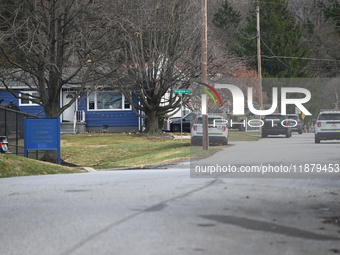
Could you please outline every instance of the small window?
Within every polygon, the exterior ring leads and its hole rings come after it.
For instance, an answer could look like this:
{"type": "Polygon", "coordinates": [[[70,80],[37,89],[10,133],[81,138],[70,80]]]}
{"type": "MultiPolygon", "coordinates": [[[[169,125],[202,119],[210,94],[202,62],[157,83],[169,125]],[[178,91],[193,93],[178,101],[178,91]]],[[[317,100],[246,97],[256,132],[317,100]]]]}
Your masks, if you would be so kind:
{"type": "Polygon", "coordinates": [[[321,114],[319,118],[319,120],[340,120],[340,114],[336,114],[328,113],[330,114],[326,113],[328,114],[321,114]]]}
{"type": "Polygon", "coordinates": [[[39,99],[35,98],[38,97],[39,97],[39,93],[35,91],[25,91],[21,93],[26,93],[24,94],[20,94],[19,105],[22,106],[35,106],[40,105],[37,103],[39,99]]]}
{"type": "Polygon", "coordinates": [[[96,94],[92,93],[88,96],[88,104],[89,104],[88,106],[89,110],[95,110],[95,95],[96,94]]]}
{"type": "Polygon", "coordinates": [[[298,116],[294,115],[290,116],[288,116],[289,119],[298,120],[299,120],[298,116]]]}
{"type": "Polygon", "coordinates": [[[274,120],[281,121],[288,118],[286,117],[288,116],[282,115],[268,115],[264,117],[265,120],[269,120],[270,121],[274,120]]]}
{"type": "Polygon", "coordinates": [[[127,102],[125,100],[124,109],[131,109],[131,105],[127,102]]]}

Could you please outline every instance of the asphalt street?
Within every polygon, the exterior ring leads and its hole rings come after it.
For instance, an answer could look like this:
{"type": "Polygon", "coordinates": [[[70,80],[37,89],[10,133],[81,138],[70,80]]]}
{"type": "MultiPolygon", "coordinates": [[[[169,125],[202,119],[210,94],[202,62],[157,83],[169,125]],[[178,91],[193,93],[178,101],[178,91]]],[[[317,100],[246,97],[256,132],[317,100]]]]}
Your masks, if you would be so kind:
{"type": "Polygon", "coordinates": [[[278,176],[271,178],[255,178],[247,173],[231,177],[225,173],[220,176],[193,176],[193,165],[231,164],[240,169],[241,165],[274,164],[305,164],[313,162],[317,164],[340,163],[340,142],[325,142],[318,145],[314,144],[311,133],[286,139],[273,137],[253,142],[235,143],[209,158],[191,162],[192,166],[188,163],[183,163],[162,169],[101,171],[79,174],[20,177],[0,179],[0,255],[34,255],[141,254],[234,254],[248,255],[297,254],[333,254],[340,253],[340,173],[320,172],[315,176],[308,172],[297,178],[278,176]]]}
{"type": "Polygon", "coordinates": [[[275,178],[338,178],[340,171],[340,145],[339,141],[335,140],[322,141],[321,144],[315,144],[314,139],[314,134],[311,133],[299,135],[295,132],[291,138],[285,138],[285,136],[269,136],[269,138],[261,139],[256,142],[237,142],[231,143],[232,146],[206,159],[191,162],[191,177],[220,177],[224,178],[239,177],[246,178],[255,177],[264,178],[268,177],[275,178]],[[282,169],[287,171],[260,172],[259,173],[245,172],[241,173],[240,171],[215,173],[210,174],[195,172],[196,167],[204,170],[208,167],[216,166],[228,168],[235,167],[238,171],[242,166],[246,171],[249,167],[258,168],[266,166],[268,171],[272,167],[276,166],[278,170],[282,169]]]}

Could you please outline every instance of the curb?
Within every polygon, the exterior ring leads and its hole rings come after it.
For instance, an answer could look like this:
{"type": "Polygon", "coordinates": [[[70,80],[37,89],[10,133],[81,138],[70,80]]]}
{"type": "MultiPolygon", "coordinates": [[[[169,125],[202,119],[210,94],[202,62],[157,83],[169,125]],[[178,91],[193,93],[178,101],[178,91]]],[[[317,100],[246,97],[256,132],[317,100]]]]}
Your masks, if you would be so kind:
{"type": "Polygon", "coordinates": [[[96,172],[98,171],[90,167],[82,167],[85,171],[90,172],[96,172]]]}

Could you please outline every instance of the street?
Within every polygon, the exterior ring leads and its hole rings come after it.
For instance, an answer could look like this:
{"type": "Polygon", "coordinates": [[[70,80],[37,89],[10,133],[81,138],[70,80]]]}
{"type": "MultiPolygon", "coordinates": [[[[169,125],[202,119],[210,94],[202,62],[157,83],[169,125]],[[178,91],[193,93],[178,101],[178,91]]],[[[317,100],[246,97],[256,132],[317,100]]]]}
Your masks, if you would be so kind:
{"type": "Polygon", "coordinates": [[[237,142],[208,158],[158,169],[100,171],[88,173],[67,175],[53,175],[7,178],[0,179],[0,255],[87,255],[94,254],[98,255],[115,254],[123,255],[202,254],[233,254],[247,255],[298,254],[315,255],[340,253],[340,173],[321,171],[299,173],[297,179],[290,176],[273,174],[272,178],[261,178],[248,173],[240,173],[236,175],[224,173],[218,175],[207,173],[200,175],[194,172],[195,166],[212,165],[232,165],[239,169],[243,166],[267,164],[277,165],[306,164],[340,164],[340,141],[330,141],[315,145],[312,134],[295,135],[291,138],[272,137],[253,142],[237,142]]]}
{"type": "Polygon", "coordinates": [[[336,140],[323,141],[319,144],[314,144],[314,134],[310,133],[301,135],[294,133],[292,137],[287,139],[283,136],[271,136],[253,143],[249,142],[237,142],[231,143],[233,146],[213,155],[207,159],[195,161],[192,161],[191,168],[191,177],[224,177],[228,178],[235,177],[240,177],[244,178],[255,177],[266,178],[264,177],[283,178],[338,178],[340,171],[340,142],[336,140]],[[204,173],[198,173],[194,171],[196,167],[207,166],[217,166],[222,166],[235,167],[238,171],[240,167],[246,168],[244,166],[253,167],[266,166],[267,168],[275,166],[286,167],[290,172],[259,173],[239,172],[230,174],[225,172],[208,174],[204,173]]]}

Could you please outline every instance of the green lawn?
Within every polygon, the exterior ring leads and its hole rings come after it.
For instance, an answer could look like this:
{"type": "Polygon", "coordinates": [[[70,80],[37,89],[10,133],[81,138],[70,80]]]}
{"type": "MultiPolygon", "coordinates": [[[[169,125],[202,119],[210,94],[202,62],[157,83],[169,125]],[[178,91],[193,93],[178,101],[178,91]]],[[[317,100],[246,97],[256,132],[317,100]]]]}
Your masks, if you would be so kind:
{"type": "MultiPolygon", "coordinates": [[[[201,147],[190,148],[190,139],[187,139],[188,135],[184,136],[183,140],[170,138],[170,136],[160,137],[151,137],[143,134],[127,133],[83,133],[85,134],[67,135],[61,137],[61,148],[62,160],[68,164],[97,169],[126,168],[141,167],[148,165],[166,163],[189,160],[192,155],[196,157],[205,157],[214,153],[225,147],[222,146],[211,146],[209,151],[203,151],[201,147]]],[[[72,168],[29,159],[9,154],[0,154],[0,177],[46,174],[69,173],[81,172],[76,168],[72,168]]],[[[259,139],[259,134],[240,132],[232,130],[229,136],[229,141],[255,141],[259,139]]]]}
{"type": "MultiPolygon", "coordinates": [[[[85,134],[71,135],[62,137],[62,157],[64,161],[77,165],[90,167],[98,169],[137,167],[159,163],[167,163],[182,160],[189,160],[191,155],[190,144],[190,139],[171,139],[164,137],[151,137],[141,134],[101,133],[87,133],[85,134]]],[[[236,131],[231,131],[229,141],[254,141],[258,139],[259,135],[256,137],[251,133],[240,132],[236,131]]],[[[222,149],[222,146],[211,146],[209,151],[203,151],[197,148],[194,154],[200,157],[211,154],[222,149]]]]}
{"type": "Polygon", "coordinates": [[[45,162],[43,162],[18,156],[11,154],[0,154],[0,178],[3,177],[28,176],[31,175],[58,174],[73,173],[78,173],[83,171],[76,168],[67,167],[45,162]]]}
{"type": "Polygon", "coordinates": [[[62,137],[62,157],[64,161],[77,165],[87,166],[97,169],[119,168],[134,167],[158,163],[172,162],[178,160],[189,159],[190,155],[190,140],[186,139],[184,141],[171,139],[164,137],[151,137],[139,134],[103,133],[86,133],[88,134],[71,135],[62,137]]]}

